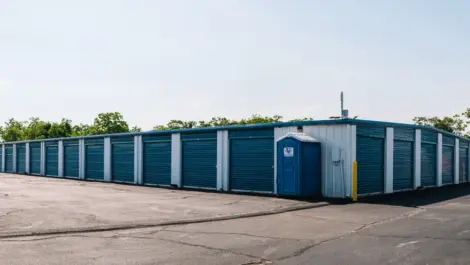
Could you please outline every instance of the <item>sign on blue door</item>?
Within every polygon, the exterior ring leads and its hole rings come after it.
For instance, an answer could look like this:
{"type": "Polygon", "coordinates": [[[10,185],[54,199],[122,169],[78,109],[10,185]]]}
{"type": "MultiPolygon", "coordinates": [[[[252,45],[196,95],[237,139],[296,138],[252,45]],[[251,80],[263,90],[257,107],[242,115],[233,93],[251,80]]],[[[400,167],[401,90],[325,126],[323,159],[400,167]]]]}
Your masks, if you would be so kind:
{"type": "Polygon", "coordinates": [[[294,148],[292,147],[284,147],[284,157],[293,157],[294,155],[294,148]]]}

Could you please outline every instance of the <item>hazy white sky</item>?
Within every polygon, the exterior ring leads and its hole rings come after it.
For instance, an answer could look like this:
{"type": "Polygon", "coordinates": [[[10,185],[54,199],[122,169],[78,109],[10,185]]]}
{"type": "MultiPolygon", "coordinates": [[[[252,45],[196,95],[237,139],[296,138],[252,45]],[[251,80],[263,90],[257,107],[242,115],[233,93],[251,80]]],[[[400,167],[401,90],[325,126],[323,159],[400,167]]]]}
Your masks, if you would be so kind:
{"type": "Polygon", "coordinates": [[[409,122],[416,115],[450,115],[470,107],[470,1],[404,0],[385,1],[373,0],[186,0],[85,0],[75,1],[53,0],[0,0],[0,123],[10,118],[23,119],[35,116],[48,120],[58,120],[65,116],[75,122],[91,123],[98,112],[120,111],[130,123],[147,129],[172,119],[197,120],[220,116],[239,118],[255,113],[266,115],[280,114],[287,118],[310,116],[320,119],[339,114],[339,94],[342,89],[346,96],[346,106],[352,114],[367,119],[409,122]]]}

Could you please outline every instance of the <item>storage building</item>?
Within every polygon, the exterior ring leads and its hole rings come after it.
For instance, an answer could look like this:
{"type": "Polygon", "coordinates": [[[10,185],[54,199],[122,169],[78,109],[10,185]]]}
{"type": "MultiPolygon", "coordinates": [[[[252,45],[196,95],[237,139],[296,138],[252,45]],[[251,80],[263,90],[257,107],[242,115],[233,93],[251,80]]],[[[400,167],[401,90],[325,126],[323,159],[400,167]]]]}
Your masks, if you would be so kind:
{"type": "Polygon", "coordinates": [[[165,131],[156,131],[71,138],[3,143],[0,155],[2,172],[109,182],[115,182],[141,185],[199,189],[230,192],[246,192],[278,195],[303,196],[319,195],[332,198],[349,198],[417,189],[421,187],[437,187],[465,182],[469,180],[470,140],[432,128],[405,124],[350,119],[338,120],[312,121],[165,131]],[[286,150],[277,147],[284,143],[287,138],[293,138],[286,150]]]}

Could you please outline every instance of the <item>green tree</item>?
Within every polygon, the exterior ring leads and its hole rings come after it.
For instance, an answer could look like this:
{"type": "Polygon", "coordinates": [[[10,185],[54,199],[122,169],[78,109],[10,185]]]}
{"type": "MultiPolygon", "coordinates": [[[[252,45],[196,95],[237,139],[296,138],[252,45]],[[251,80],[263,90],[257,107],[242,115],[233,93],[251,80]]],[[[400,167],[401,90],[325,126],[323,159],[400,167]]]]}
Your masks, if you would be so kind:
{"type": "Polygon", "coordinates": [[[214,117],[209,121],[199,121],[199,123],[198,127],[213,127],[230,126],[239,124],[239,122],[225,118],[226,117],[214,117]]]}
{"type": "Polygon", "coordinates": [[[222,126],[245,125],[253,124],[270,123],[281,122],[283,117],[278,115],[271,116],[262,116],[258,114],[255,114],[247,118],[239,121],[233,120],[223,117],[214,117],[208,121],[198,121],[200,122],[192,121],[172,120],[166,125],[158,125],[154,127],[154,130],[173,130],[180,129],[197,128],[218,127],[222,126]]]}
{"type": "Polygon", "coordinates": [[[198,127],[198,123],[195,121],[188,121],[176,120],[172,120],[165,126],[164,126],[165,128],[170,130],[183,129],[195,128],[198,127]]]}
{"type": "Polygon", "coordinates": [[[66,119],[62,119],[60,123],[52,123],[52,124],[48,132],[48,137],[51,138],[60,138],[69,137],[73,135],[73,128],[71,120],[66,119]]]}
{"type": "Polygon", "coordinates": [[[283,117],[279,115],[275,115],[271,117],[269,116],[262,116],[258,114],[253,114],[252,116],[246,119],[242,119],[237,123],[240,125],[260,124],[273,123],[282,122],[283,117]]]}
{"type": "Polygon", "coordinates": [[[13,118],[11,118],[5,123],[4,127],[0,127],[0,131],[2,139],[7,142],[24,140],[24,136],[25,122],[18,121],[13,118]]]}
{"type": "Polygon", "coordinates": [[[224,117],[213,117],[210,122],[211,126],[217,127],[224,126],[228,126],[237,125],[240,123],[237,121],[228,119],[224,117]]]}
{"type": "Polygon", "coordinates": [[[470,134],[467,130],[470,124],[470,109],[467,109],[466,111],[460,114],[457,114],[451,117],[445,116],[441,118],[439,117],[426,117],[422,116],[416,117],[413,120],[417,125],[428,126],[432,127],[458,135],[470,138],[470,134]]]}
{"type": "Polygon", "coordinates": [[[169,130],[169,128],[167,126],[163,125],[158,125],[154,126],[153,130],[162,131],[169,130]]]}
{"type": "Polygon", "coordinates": [[[122,133],[129,132],[129,125],[124,119],[122,114],[118,112],[110,112],[106,113],[100,113],[96,119],[95,117],[94,123],[92,127],[89,131],[94,135],[99,134],[105,134],[122,133]]]}
{"type": "Polygon", "coordinates": [[[303,117],[305,118],[301,118],[289,120],[289,122],[294,122],[309,121],[313,121],[314,119],[310,117],[303,117]]]}
{"type": "Polygon", "coordinates": [[[143,130],[141,128],[137,126],[133,126],[130,130],[130,132],[140,132],[143,130]]]}
{"type": "Polygon", "coordinates": [[[24,127],[24,138],[25,140],[29,140],[44,139],[49,138],[49,131],[51,127],[51,123],[40,120],[41,119],[37,117],[33,117],[29,119],[29,122],[24,123],[28,125],[24,127]]]}
{"type": "Polygon", "coordinates": [[[80,124],[78,125],[73,125],[72,130],[72,136],[76,137],[78,136],[82,136],[93,135],[93,128],[91,125],[85,124],[80,124]]]}

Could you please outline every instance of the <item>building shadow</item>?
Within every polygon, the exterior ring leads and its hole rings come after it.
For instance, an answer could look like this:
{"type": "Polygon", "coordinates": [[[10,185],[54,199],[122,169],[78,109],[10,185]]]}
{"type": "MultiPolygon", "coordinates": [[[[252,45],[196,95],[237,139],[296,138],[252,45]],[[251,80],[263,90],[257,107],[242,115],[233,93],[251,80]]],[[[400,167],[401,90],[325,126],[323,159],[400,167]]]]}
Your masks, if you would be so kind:
{"type": "Polygon", "coordinates": [[[359,198],[358,202],[363,203],[397,206],[410,207],[417,207],[429,205],[454,199],[470,195],[470,183],[462,183],[464,184],[452,185],[436,188],[429,188],[417,190],[393,193],[384,195],[374,196],[359,198]]]}

